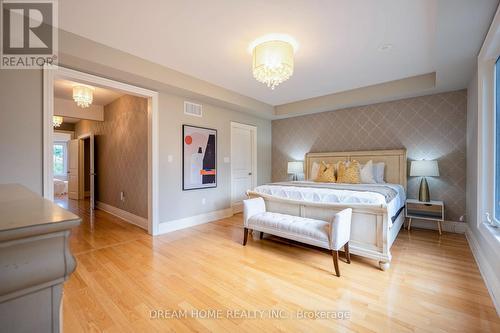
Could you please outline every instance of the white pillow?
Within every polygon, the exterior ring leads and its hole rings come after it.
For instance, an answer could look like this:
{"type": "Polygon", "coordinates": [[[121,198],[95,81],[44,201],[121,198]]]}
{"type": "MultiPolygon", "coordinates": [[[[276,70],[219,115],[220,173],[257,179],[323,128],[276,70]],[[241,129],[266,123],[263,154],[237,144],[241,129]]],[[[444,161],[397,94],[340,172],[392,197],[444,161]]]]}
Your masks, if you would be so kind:
{"type": "Polygon", "coordinates": [[[365,164],[366,165],[361,165],[360,168],[360,173],[361,183],[366,184],[373,184],[377,183],[375,179],[374,173],[374,169],[372,159],[365,164]]]}
{"type": "Polygon", "coordinates": [[[385,169],[385,163],[383,162],[379,162],[374,164],[373,165],[374,176],[376,183],[385,183],[384,177],[385,169]]]}
{"type": "Polygon", "coordinates": [[[315,181],[317,179],[319,172],[320,168],[320,164],[316,162],[313,162],[313,164],[311,168],[310,178],[309,180],[315,181]]]}

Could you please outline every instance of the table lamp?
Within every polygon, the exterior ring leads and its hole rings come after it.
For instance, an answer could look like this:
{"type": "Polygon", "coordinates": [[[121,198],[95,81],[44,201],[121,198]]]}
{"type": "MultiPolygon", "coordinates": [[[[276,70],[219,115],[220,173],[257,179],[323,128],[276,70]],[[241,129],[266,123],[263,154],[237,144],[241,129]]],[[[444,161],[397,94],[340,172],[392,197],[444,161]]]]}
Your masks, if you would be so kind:
{"type": "Polygon", "coordinates": [[[301,161],[291,161],[293,162],[288,162],[288,174],[293,174],[293,179],[294,181],[298,180],[298,176],[296,175],[303,173],[303,162],[301,161]]]}
{"type": "Polygon", "coordinates": [[[428,160],[423,160],[421,161],[411,161],[410,176],[418,176],[422,177],[420,184],[419,195],[418,200],[424,202],[430,202],[430,196],[428,184],[425,177],[435,177],[439,176],[438,162],[435,160],[426,161],[428,160]]]}

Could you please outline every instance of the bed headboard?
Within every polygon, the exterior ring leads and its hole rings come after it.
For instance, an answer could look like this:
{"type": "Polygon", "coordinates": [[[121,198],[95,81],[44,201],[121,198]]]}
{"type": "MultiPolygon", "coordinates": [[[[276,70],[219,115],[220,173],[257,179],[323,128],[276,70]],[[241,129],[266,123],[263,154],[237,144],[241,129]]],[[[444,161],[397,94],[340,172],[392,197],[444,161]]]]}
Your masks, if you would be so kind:
{"type": "Polygon", "coordinates": [[[325,153],[307,153],[305,157],[305,175],[306,179],[309,179],[312,165],[315,162],[321,163],[323,161],[327,163],[335,163],[341,161],[358,160],[362,165],[372,159],[374,163],[379,162],[385,162],[385,172],[384,179],[389,183],[401,184],[406,190],[407,186],[407,164],[406,149],[396,149],[394,150],[382,150],[360,151],[329,152],[325,153]]]}

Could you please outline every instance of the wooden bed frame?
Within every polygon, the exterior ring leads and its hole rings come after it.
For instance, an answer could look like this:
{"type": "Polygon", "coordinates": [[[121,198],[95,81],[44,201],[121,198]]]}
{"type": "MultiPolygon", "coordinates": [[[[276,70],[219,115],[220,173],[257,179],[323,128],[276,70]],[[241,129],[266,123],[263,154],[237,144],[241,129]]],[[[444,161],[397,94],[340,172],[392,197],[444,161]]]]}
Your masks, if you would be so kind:
{"type": "MultiPolygon", "coordinates": [[[[350,245],[351,253],[379,261],[379,266],[382,270],[386,270],[390,267],[391,257],[390,249],[399,232],[400,228],[404,223],[404,211],[400,212],[397,219],[390,226],[387,207],[374,207],[373,205],[332,203],[313,203],[295,200],[284,199],[251,191],[246,192],[250,198],[261,197],[265,200],[267,211],[317,219],[332,220],[333,214],[346,208],[353,208],[350,245]]],[[[406,192],[407,180],[407,168],[406,149],[399,149],[395,150],[353,151],[321,153],[308,153],[305,157],[305,173],[306,179],[310,179],[311,166],[315,162],[321,162],[334,163],[340,161],[358,160],[362,165],[370,160],[385,163],[385,179],[387,183],[401,184],[406,192]]]]}

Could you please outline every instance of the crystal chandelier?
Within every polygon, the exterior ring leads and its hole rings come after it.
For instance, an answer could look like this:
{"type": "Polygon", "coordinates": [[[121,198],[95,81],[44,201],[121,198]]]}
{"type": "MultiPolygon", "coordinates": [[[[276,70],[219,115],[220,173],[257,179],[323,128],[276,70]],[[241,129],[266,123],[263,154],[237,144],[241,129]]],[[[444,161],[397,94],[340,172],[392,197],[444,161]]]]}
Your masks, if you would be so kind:
{"type": "Polygon", "coordinates": [[[253,58],[253,75],[256,80],[265,84],[273,90],[276,86],[290,78],[293,74],[294,66],[294,47],[290,42],[282,40],[268,40],[255,45],[252,50],[253,58]]]}
{"type": "Polygon", "coordinates": [[[73,89],[73,98],[77,105],[82,108],[86,108],[90,106],[92,104],[93,98],[93,88],[85,86],[74,86],[73,89]]]}
{"type": "Polygon", "coordinates": [[[53,116],[53,127],[60,127],[63,122],[63,117],[59,116],[53,116]]]}

